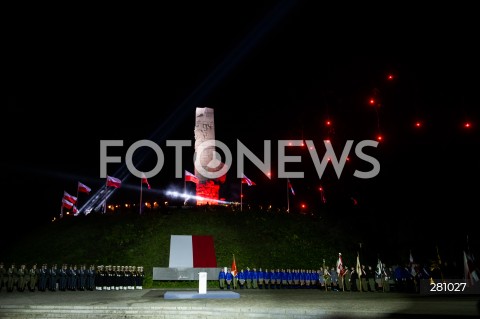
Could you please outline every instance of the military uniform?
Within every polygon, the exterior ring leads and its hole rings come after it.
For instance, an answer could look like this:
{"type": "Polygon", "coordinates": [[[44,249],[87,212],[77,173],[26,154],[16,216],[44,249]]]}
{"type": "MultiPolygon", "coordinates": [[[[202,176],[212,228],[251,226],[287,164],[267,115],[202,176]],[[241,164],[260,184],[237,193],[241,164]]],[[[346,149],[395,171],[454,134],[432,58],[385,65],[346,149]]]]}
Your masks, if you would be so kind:
{"type": "Polygon", "coordinates": [[[14,263],[13,262],[9,268],[8,267],[7,274],[7,291],[9,292],[13,292],[14,287],[16,287],[17,281],[17,269],[14,263]]]}
{"type": "Polygon", "coordinates": [[[143,287],[145,276],[144,267],[139,265],[136,278],[136,284],[135,288],[140,290],[144,288],[143,287]]]}
{"type": "Polygon", "coordinates": [[[39,291],[45,292],[47,288],[48,276],[48,271],[47,264],[43,264],[40,270],[39,271],[39,278],[38,287],[39,291]]]}
{"type": "Polygon", "coordinates": [[[351,273],[348,267],[346,265],[344,268],[345,270],[343,278],[344,286],[345,290],[347,291],[351,291],[351,273]]]}
{"type": "Polygon", "coordinates": [[[94,290],[95,286],[95,280],[96,274],[95,267],[94,265],[90,265],[90,266],[86,273],[86,289],[92,291],[94,290]]]}
{"type": "Polygon", "coordinates": [[[56,291],[57,279],[57,265],[55,264],[49,269],[48,276],[48,280],[49,290],[52,291],[56,291]]]}
{"type": "Polygon", "coordinates": [[[95,278],[95,282],[96,290],[106,290],[105,281],[105,276],[104,267],[103,265],[99,265],[98,267],[97,265],[97,270],[95,278]]]}
{"type": "Polygon", "coordinates": [[[372,270],[372,266],[369,265],[367,268],[366,273],[366,279],[368,283],[369,291],[374,292],[376,291],[375,282],[375,274],[373,268],[372,270]]]}
{"type": "Polygon", "coordinates": [[[58,287],[60,291],[66,291],[67,289],[70,290],[71,284],[71,276],[72,266],[68,269],[66,264],[63,264],[61,269],[59,270],[58,275],[58,287]]]}
{"type": "Polygon", "coordinates": [[[38,280],[38,272],[37,265],[35,264],[33,264],[31,269],[29,271],[29,282],[28,286],[30,291],[33,292],[35,291],[37,286],[38,280]]]}
{"type": "Polygon", "coordinates": [[[220,289],[224,289],[225,287],[225,272],[223,268],[221,268],[221,269],[218,276],[219,286],[220,289]]]}
{"type": "Polygon", "coordinates": [[[86,288],[86,279],[87,273],[86,266],[81,264],[80,269],[77,270],[77,290],[84,291],[86,288]]]}
{"type": "Polygon", "coordinates": [[[17,289],[19,292],[23,292],[25,289],[27,285],[26,277],[27,271],[25,263],[24,265],[23,263],[17,271],[17,289]]]}

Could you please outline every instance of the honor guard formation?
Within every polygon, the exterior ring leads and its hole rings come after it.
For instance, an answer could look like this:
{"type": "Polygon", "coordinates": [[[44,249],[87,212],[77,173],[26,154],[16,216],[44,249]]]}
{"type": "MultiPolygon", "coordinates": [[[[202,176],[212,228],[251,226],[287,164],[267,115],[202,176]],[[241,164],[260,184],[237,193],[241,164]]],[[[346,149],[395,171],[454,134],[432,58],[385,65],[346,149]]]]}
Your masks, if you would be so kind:
{"type": "MultiPolygon", "coordinates": [[[[343,265],[341,270],[336,267],[323,266],[316,269],[266,269],[246,268],[236,272],[226,267],[220,269],[218,280],[220,289],[318,289],[322,291],[381,292],[419,292],[419,281],[425,279],[436,281],[443,279],[442,270],[435,264],[429,269],[418,264],[397,265],[388,267],[383,263],[379,263],[376,267],[362,265],[358,270],[354,267],[343,265]]],[[[455,278],[453,274],[448,278],[455,278]]]]}
{"type": "Polygon", "coordinates": [[[26,264],[22,264],[18,268],[14,262],[6,269],[3,263],[0,263],[0,293],[5,286],[7,292],[11,292],[15,291],[22,292],[26,290],[33,292],[37,290],[42,292],[49,291],[63,291],[124,290],[142,289],[145,275],[143,266],[115,266],[109,265],[105,266],[101,265],[97,266],[91,264],[88,268],[85,264],[79,266],[63,264],[60,268],[55,264],[50,265],[44,264],[40,267],[34,264],[27,268],[26,264]]]}

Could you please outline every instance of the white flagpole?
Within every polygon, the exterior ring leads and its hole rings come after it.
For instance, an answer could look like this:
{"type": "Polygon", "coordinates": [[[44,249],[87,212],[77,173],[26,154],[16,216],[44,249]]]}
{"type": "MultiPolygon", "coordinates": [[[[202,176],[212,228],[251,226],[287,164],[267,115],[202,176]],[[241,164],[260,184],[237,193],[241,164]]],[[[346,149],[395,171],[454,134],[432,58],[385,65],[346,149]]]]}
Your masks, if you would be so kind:
{"type": "Polygon", "coordinates": [[[78,203],[79,197],[79,186],[77,181],[77,189],[76,196],[77,200],[76,207],[78,208],[79,207],[78,203]]]}
{"type": "Polygon", "coordinates": [[[106,180],[105,189],[105,196],[104,205],[104,209],[103,214],[107,213],[106,212],[107,202],[107,193],[108,189],[107,186],[107,182],[106,180]]]}
{"type": "MultiPolygon", "coordinates": [[[[186,195],[186,176],[184,176],[184,195],[186,195]]],[[[185,173],[184,173],[185,175],[187,174],[185,173]]]]}
{"type": "Polygon", "coordinates": [[[139,214],[142,214],[142,199],[143,185],[143,181],[144,180],[140,179],[141,188],[140,189],[140,201],[139,214]]]}
{"type": "Polygon", "coordinates": [[[289,198],[289,180],[287,177],[287,211],[289,214],[289,205],[290,207],[289,198]]]}
{"type": "Polygon", "coordinates": [[[241,192],[240,199],[241,207],[241,211],[243,211],[243,181],[241,178],[241,192]]]}

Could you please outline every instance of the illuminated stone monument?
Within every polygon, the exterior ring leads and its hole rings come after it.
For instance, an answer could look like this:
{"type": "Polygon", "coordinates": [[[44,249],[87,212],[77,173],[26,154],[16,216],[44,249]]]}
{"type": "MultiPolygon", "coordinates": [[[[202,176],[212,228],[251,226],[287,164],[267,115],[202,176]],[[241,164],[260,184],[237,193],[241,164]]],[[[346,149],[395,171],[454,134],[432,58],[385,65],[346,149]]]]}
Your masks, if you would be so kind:
{"type": "MultiPolygon", "coordinates": [[[[214,110],[211,108],[204,107],[206,108],[196,108],[195,128],[194,132],[195,138],[195,151],[197,152],[199,145],[208,141],[215,141],[214,118],[214,110]]],[[[220,184],[225,180],[223,179],[211,179],[201,174],[195,166],[195,175],[198,177],[199,181],[196,185],[196,195],[203,199],[197,199],[197,205],[218,205],[220,184]]],[[[202,152],[198,161],[201,167],[208,172],[215,172],[221,169],[223,165],[217,157],[214,143],[211,145],[206,147],[202,152]]]]}

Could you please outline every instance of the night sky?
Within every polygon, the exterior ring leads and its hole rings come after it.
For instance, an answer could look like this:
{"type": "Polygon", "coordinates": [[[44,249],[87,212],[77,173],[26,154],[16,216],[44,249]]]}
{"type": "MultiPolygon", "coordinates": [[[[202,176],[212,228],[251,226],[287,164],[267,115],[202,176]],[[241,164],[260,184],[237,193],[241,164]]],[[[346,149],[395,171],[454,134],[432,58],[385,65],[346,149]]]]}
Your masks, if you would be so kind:
{"type": "MultiPolygon", "coordinates": [[[[418,243],[431,247],[454,241],[465,243],[466,234],[478,246],[478,185],[480,166],[476,153],[480,144],[479,122],[480,53],[477,44],[479,25],[474,9],[467,6],[405,7],[391,8],[365,5],[361,7],[325,6],[317,1],[264,1],[260,4],[182,4],[151,8],[98,8],[94,10],[66,8],[64,14],[12,14],[4,45],[6,70],[2,112],[2,220],[28,227],[58,217],[63,191],[75,195],[77,182],[81,181],[96,191],[106,183],[100,176],[100,140],[124,139],[124,147],[112,151],[112,155],[124,156],[129,145],[140,139],[149,139],[161,145],[166,157],[166,164],[159,175],[148,180],[153,190],[143,192],[147,200],[163,200],[165,190],[183,187],[183,180],[174,178],[173,149],[165,147],[165,140],[181,139],[194,141],[195,107],[211,107],[215,110],[216,137],[234,151],[237,138],[262,159],[263,140],[272,140],[273,176],[271,181],[252,165],[246,164],[245,174],[258,185],[245,189],[245,201],[253,205],[286,206],[286,181],[275,177],[277,140],[312,139],[323,157],[322,140],[329,138],[339,154],[347,140],[377,139],[379,132],[383,138],[378,147],[364,151],[381,162],[380,174],[372,179],[364,180],[353,177],[354,169],[369,170],[370,166],[352,154],[339,179],[330,165],[320,181],[306,148],[292,148],[287,154],[302,156],[302,163],[287,164],[287,170],[306,172],[305,179],[290,179],[297,195],[291,197],[292,210],[301,211],[300,205],[305,202],[307,211],[318,215],[335,213],[328,218],[347,223],[353,214],[365,216],[365,235],[389,238],[387,242],[406,246],[418,243]],[[322,204],[318,189],[322,185],[327,202],[322,204]],[[377,98],[374,105],[368,104],[371,97],[377,98]]],[[[231,169],[221,195],[231,201],[239,201],[240,181],[231,169]]],[[[121,188],[113,195],[112,201],[137,201],[138,189],[121,188]]],[[[193,172],[193,148],[183,150],[183,168],[193,172]]],[[[149,157],[137,168],[147,171],[153,167],[154,158],[149,157]]],[[[139,180],[131,175],[123,183],[138,187],[139,180]]],[[[114,175],[119,166],[109,163],[108,174],[114,175]]]]}

